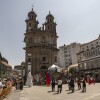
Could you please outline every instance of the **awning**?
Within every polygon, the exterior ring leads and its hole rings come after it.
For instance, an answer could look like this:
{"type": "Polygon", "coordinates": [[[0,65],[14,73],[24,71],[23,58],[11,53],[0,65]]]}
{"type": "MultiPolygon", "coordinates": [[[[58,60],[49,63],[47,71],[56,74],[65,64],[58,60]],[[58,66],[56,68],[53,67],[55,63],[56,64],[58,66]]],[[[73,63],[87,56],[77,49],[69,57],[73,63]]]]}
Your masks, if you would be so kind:
{"type": "Polygon", "coordinates": [[[70,65],[68,68],[78,67],[78,64],[72,64],[74,65],[70,65]]]}
{"type": "Polygon", "coordinates": [[[5,62],[1,61],[0,63],[6,66],[7,67],[13,67],[5,62]]]}

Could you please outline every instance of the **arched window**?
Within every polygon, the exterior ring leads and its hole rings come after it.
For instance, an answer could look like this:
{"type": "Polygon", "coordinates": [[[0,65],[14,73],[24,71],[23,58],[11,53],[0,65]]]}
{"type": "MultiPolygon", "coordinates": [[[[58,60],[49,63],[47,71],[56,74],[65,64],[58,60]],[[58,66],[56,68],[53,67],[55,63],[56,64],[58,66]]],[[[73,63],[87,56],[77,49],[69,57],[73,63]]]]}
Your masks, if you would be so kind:
{"type": "Polygon", "coordinates": [[[93,56],[93,52],[91,50],[91,58],[93,56]]]}
{"type": "Polygon", "coordinates": [[[49,18],[49,21],[51,21],[51,18],[49,18]]]}
{"type": "Polygon", "coordinates": [[[46,57],[41,58],[44,60],[42,60],[43,62],[46,61],[46,57]]]}
{"type": "Polygon", "coordinates": [[[28,63],[31,62],[31,58],[28,58],[28,63]]]}
{"type": "Polygon", "coordinates": [[[33,19],[33,15],[31,15],[31,19],[33,19]]]}
{"type": "Polygon", "coordinates": [[[45,69],[43,70],[47,69],[47,66],[43,65],[41,68],[41,70],[45,69]]]}
{"type": "Polygon", "coordinates": [[[55,56],[55,63],[57,63],[57,56],[55,56]]]}
{"type": "Polygon", "coordinates": [[[96,57],[98,54],[98,49],[96,49],[95,51],[96,53],[96,57]]]}
{"type": "Polygon", "coordinates": [[[87,58],[88,56],[88,51],[87,53],[87,58]]]}
{"type": "Polygon", "coordinates": [[[84,51],[84,48],[82,48],[82,51],[84,51]]]}
{"type": "Polygon", "coordinates": [[[100,49],[98,49],[98,53],[100,56],[100,49]]]}
{"type": "Polygon", "coordinates": [[[29,19],[31,19],[31,16],[29,16],[29,19]]]}
{"type": "Polygon", "coordinates": [[[29,23],[29,29],[31,29],[31,23],[29,23]]]}
{"type": "Polygon", "coordinates": [[[89,56],[90,58],[91,54],[89,51],[89,56]]]}
{"type": "Polygon", "coordinates": [[[95,51],[93,49],[93,56],[95,56],[95,51]]]}
{"type": "Polygon", "coordinates": [[[53,31],[53,27],[54,26],[50,25],[50,30],[53,31]]]}

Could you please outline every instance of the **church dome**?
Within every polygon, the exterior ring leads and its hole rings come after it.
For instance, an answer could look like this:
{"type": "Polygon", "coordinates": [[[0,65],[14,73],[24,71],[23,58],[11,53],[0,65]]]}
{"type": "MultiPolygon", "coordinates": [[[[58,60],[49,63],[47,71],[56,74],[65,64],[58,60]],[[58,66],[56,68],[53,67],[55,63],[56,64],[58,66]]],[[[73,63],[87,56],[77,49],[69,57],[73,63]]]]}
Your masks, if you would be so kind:
{"type": "Polygon", "coordinates": [[[28,14],[28,16],[35,15],[33,16],[37,16],[35,12],[33,11],[33,7],[32,9],[28,14]]]}
{"type": "Polygon", "coordinates": [[[53,15],[50,13],[50,10],[49,13],[46,17],[46,19],[50,18],[54,19],[53,15]]]}

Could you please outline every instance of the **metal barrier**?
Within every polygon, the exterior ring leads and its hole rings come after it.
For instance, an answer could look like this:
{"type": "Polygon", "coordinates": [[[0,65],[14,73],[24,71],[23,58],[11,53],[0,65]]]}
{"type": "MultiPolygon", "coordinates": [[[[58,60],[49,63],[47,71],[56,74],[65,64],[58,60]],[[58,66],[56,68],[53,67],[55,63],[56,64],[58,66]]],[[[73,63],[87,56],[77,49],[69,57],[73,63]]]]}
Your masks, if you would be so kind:
{"type": "Polygon", "coordinates": [[[3,100],[4,97],[11,92],[12,87],[8,87],[4,89],[3,89],[1,93],[0,94],[0,100],[3,100]]]}

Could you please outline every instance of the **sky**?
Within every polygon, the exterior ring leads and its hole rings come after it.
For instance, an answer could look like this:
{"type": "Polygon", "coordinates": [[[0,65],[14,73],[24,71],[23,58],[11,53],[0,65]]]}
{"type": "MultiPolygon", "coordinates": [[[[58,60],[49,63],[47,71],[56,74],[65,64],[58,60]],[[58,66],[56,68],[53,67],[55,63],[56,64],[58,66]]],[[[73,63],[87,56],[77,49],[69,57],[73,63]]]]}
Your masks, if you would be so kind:
{"type": "Polygon", "coordinates": [[[40,28],[45,21],[45,19],[49,12],[49,10],[54,17],[57,24],[57,33],[58,37],[57,44],[58,47],[63,45],[65,44],[67,45],[74,42],[82,43],[86,43],[95,39],[98,38],[98,37],[100,33],[100,0],[0,0],[0,51],[3,57],[4,57],[8,60],[9,64],[13,67],[16,65],[20,65],[22,61],[25,61],[25,52],[23,49],[24,46],[25,48],[25,43],[23,42],[24,38],[24,34],[26,29],[26,25],[25,20],[27,17],[28,12],[31,11],[32,7],[32,5],[34,6],[33,8],[37,15],[37,18],[39,22],[39,26],[40,28]]]}

